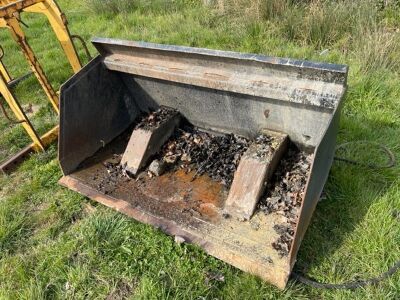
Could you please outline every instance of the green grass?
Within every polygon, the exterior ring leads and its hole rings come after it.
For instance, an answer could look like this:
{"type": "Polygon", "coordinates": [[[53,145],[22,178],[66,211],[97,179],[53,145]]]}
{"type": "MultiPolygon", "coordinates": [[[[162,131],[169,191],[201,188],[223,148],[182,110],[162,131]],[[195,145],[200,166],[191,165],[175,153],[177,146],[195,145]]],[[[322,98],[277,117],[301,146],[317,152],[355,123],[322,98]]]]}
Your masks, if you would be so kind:
{"type": "MultiPolygon", "coordinates": [[[[35,154],[11,177],[0,176],[0,299],[118,299],[126,297],[140,299],[398,299],[400,294],[400,273],[396,274],[379,285],[351,291],[334,291],[313,289],[291,282],[285,290],[281,291],[257,278],[242,272],[206,254],[196,246],[175,244],[172,238],[151,227],[136,222],[58,185],[57,181],[61,175],[56,157],[56,146],[52,146],[47,153],[35,154]],[[225,282],[205,281],[208,272],[218,272],[224,274],[225,282]]],[[[71,32],[80,34],[87,40],[94,36],[101,36],[258,53],[346,64],[350,65],[349,86],[342,115],[338,142],[369,140],[387,145],[400,159],[400,100],[399,47],[400,13],[398,2],[392,1],[385,7],[381,1],[279,1],[239,0],[225,1],[223,5],[203,6],[202,1],[186,0],[145,1],[87,0],[83,2],[61,0],[59,4],[68,17],[71,32]]],[[[338,282],[373,276],[387,270],[400,256],[400,222],[391,216],[394,210],[400,210],[400,167],[376,171],[335,162],[325,189],[327,196],[318,206],[301,247],[295,269],[305,271],[321,281],[338,282]]],[[[72,72],[44,17],[23,15],[29,40],[56,89],[70,76],[72,72]]],[[[58,121],[34,77],[16,87],[16,95],[24,105],[35,104],[41,109],[31,118],[42,134],[58,121]]],[[[19,125],[11,126],[0,116],[0,161],[30,142],[19,125]]],[[[5,63],[14,77],[27,73],[29,67],[6,31],[0,31],[1,42],[6,52],[5,63]]],[[[358,147],[355,151],[360,159],[369,162],[382,161],[382,153],[374,149],[358,147]]]]}

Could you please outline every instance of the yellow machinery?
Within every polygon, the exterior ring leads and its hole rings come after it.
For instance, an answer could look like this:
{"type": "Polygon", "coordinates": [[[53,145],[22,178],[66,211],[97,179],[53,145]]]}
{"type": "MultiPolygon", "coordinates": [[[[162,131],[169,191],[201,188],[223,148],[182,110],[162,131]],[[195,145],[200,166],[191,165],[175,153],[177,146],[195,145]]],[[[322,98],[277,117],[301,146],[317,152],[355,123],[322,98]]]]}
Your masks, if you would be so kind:
{"type": "MultiPolygon", "coordinates": [[[[20,17],[20,12],[35,13],[40,13],[46,16],[60,43],[75,74],[81,69],[82,65],[73,42],[71,38],[79,38],[85,47],[86,53],[90,56],[85,45],[83,40],[78,36],[72,36],[69,32],[65,15],[63,14],[54,0],[22,0],[16,1],[0,0],[0,27],[7,28],[10,32],[12,37],[20,47],[32,70],[42,87],[55,112],[59,115],[59,103],[58,96],[54,89],[51,85],[34,53],[28,42],[26,37],[21,27],[22,21],[20,17]]],[[[16,123],[21,123],[33,142],[33,143],[0,165],[0,169],[5,173],[9,172],[32,151],[44,151],[47,145],[57,138],[58,134],[58,125],[40,138],[15,97],[9,87],[11,81],[11,77],[1,59],[4,53],[2,52],[0,58],[0,92],[17,119],[16,123]]]]}

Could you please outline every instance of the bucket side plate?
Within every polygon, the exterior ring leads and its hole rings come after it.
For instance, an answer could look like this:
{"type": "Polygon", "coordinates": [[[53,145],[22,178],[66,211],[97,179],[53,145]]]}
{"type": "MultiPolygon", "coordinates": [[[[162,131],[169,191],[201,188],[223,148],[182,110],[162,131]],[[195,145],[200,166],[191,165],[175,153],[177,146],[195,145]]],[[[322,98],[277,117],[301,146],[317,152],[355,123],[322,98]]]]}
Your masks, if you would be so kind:
{"type": "Polygon", "coordinates": [[[84,159],[91,156],[99,149],[107,144],[131,125],[140,112],[134,100],[117,73],[111,72],[104,66],[101,57],[97,57],[65,83],[61,88],[60,107],[61,105],[60,124],[59,151],[59,162],[65,175],[75,170],[84,159]]]}

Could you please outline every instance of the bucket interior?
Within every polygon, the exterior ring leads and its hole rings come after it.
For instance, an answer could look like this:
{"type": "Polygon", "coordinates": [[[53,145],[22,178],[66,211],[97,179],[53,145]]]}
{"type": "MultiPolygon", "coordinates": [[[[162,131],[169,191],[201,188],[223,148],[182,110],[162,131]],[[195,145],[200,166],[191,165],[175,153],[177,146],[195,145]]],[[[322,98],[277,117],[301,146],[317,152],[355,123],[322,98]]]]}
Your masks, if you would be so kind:
{"type": "Polygon", "coordinates": [[[101,54],[67,82],[61,89],[61,106],[59,159],[64,175],[60,183],[108,206],[116,209],[138,220],[155,226],[179,239],[197,244],[210,254],[246,271],[257,275],[281,288],[285,286],[294,263],[297,251],[328,174],[333,155],[342,97],[346,88],[347,67],[343,66],[313,63],[220,51],[102,39],[97,39],[93,42],[101,54]],[[176,109],[191,128],[215,135],[233,134],[252,141],[266,130],[287,134],[290,141],[288,149],[282,157],[251,218],[247,221],[227,216],[224,210],[230,188],[205,173],[193,179],[196,172],[173,168],[159,176],[148,176],[148,161],[140,176],[126,177],[120,162],[138,120],[163,106],[176,109]],[[269,202],[284,184],[288,172],[295,174],[304,163],[301,158],[307,157],[309,164],[303,174],[304,180],[298,194],[289,190],[290,197],[301,197],[301,202],[294,206],[295,222],[288,227],[288,213],[284,207],[276,209],[269,202]],[[288,253],[279,250],[279,240],[291,230],[288,253]]]}

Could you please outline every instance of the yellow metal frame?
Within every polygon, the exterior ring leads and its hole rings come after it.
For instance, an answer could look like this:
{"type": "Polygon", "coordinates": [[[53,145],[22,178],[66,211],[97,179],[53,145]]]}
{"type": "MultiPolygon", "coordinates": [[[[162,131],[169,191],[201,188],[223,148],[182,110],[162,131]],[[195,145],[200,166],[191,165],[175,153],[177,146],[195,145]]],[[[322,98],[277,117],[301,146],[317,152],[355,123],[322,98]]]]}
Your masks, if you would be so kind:
{"type": "Polygon", "coordinates": [[[0,72],[3,76],[7,83],[11,81],[11,77],[8,72],[6,68],[0,58],[0,72]]]}
{"type": "Polygon", "coordinates": [[[0,92],[10,107],[14,114],[21,123],[24,128],[34,143],[36,150],[44,150],[44,146],[40,138],[33,127],[23,110],[11,91],[9,90],[6,78],[0,73],[0,92]]]}
{"type": "MultiPolygon", "coordinates": [[[[59,100],[57,95],[45,74],[32,49],[29,44],[25,35],[20,25],[20,12],[39,13],[44,14],[47,18],[61,45],[72,68],[75,73],[81,69],[82,65],[68,30],[66,18],[54,0],[22,0],[16,1],[4,0],[0,0],[0,27],[9,29],[12,37],[20,47],[32,70],[41,85],[55,112],[59,115],[59,100]]],[[[36,151],[42,150],[57,137],[58,130],[58,126],[53,129],[40,138],[10,89],[7,84],[11,81],[11,77],[0,59],[0,92],[17,119],[22,125],[33,142],[32,149],[36,151]]]]}

